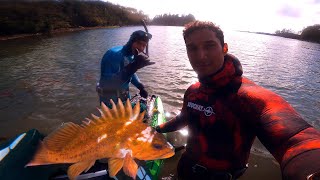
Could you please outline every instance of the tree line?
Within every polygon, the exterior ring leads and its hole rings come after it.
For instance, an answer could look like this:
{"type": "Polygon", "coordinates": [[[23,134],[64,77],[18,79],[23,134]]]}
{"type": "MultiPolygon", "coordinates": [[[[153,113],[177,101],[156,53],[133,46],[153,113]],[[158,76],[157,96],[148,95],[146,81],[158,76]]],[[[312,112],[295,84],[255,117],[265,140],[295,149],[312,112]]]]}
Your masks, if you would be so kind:
{"type": "Polygon", "coordinates": [[[97,1],[81,1],[59,0],[57,1],[34,1],[30,2],[26,1],[0,1],[0,35],[8,35],[26,33],[38,33],[49,32],[57,29],[66,28],[84,27],[107,26],[135,25],[140,23],[142,19],[149,19],[142,11],[138,12],[136,9],[124,7],[107,2],[97,1]]]}
{"type": "Polygon", "coordinates": [[[181,16],[177,14],[164,14],[162,15],[158,15],[153,18],[151,24],[153,25],[157,25],[174,26],[183,26],[188,23],[194,21],[195,21],[195,17],[191,14],[185,15],[181,15],[181,16]]]}
{"type": "MultiPolygon", "coordinates": [[[[196,19],[192,14],[185,15],[169,14],[158,15],[151,19],[141,11],[139,11],[133,8],[113,4],[109,2],[104,2],[97,0],[90,1],[86,0],[57,0],[53,1],[39,0],[0,0],[0,36],[20,34],[31,33],[49,33],[61,29],[66,29],[84,27],[111,26],[141,25],[141,19],[146,20],[148,24],[154,25],[175,26],[182,26],[196,19]]],[[[320,24],[304,28],[301,32],[301,34],[296,34],[288,29],[278,30],[273,35],[290,38],[298,39],[320,43],[320,24]]]]}
{"type": "Polygon", "coordinates": [[[11,35],[29,33],[49,33],[56,30],[63,29],[83,27],[114,26],[141,25],[141,19],[146,20],[148,24],[159,25],[183,25],[195,19],[192,15],[183,16],[173,15],[163,15],[157,16],[154,20],[150,20],[149,17],[142,12],[130,7],[125,7],[107,2],[103,2],[98,0],[95,1],[67,0],[45,1],[17,0],[6,1],[0,0],[0,35],[11,35]]]}
{"type": "Polygon", "coordinates": [[[316,25],[309,26],[303,29],[300,34],[293,33],[293,31],[289,29],[277,30],[275,33],[276,36],[279,36],[289,38],[298,39],[307,41],[320,43],[320,24],[316,24],[316,25]]]}

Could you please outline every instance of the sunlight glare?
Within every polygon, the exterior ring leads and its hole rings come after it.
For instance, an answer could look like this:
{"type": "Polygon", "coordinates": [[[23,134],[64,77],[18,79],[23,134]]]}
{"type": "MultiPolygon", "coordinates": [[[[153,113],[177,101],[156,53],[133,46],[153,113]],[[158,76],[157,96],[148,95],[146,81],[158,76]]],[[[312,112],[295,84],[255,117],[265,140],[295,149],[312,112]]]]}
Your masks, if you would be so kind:
{"type": "Polygon", "coordinates": [[[187,129],[183,129],[178,131],[184,136],[188,136],[188,130],[187,129]]]}

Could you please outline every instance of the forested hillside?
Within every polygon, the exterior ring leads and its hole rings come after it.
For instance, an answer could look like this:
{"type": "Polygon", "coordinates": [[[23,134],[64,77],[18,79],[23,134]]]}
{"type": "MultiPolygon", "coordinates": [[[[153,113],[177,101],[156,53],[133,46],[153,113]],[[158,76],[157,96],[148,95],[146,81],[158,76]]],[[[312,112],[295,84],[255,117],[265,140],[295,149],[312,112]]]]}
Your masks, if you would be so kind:
{"type": "Polygon", "coordinates": [[[34,1],[30,2],[22,1],[0,1],[0,35],[9,35],[23,33],[36,33],[49,32],[57,29],[66,28],[86,27],[105,26],[111,26],[134,25],[141,24],[141,19],[149,20],[147,16],[141,12],[139,12],[135,9],[112,4],[107,2],[97,1],[76,1],[64,0],[62,1],[34,1]]]}

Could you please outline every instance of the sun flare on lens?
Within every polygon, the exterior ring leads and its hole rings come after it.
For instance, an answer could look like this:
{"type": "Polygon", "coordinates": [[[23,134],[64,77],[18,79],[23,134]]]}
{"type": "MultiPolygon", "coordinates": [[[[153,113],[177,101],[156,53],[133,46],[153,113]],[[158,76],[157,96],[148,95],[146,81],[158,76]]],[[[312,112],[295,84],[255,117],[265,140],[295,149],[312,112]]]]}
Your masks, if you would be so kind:
{"type": "Polygon", "coordinates": [[[187,129],[183,129],[178,131],[184,136],[188,136],[188,130],[187,129]]]}

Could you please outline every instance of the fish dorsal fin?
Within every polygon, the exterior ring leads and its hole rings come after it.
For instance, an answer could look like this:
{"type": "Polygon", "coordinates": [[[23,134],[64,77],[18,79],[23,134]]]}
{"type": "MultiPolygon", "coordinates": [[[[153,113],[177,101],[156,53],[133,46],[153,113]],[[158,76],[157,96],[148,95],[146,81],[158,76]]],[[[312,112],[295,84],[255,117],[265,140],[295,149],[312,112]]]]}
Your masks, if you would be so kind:
{"type": "Polygon", "coordinates": [[[124,159],[123,168],[124,173],[129,176],[133,178],[134,180],[136,177],[138,169],[138,165],[136,163],[133,159],[130,153],[127,153],[124,159]]]}
{"type": "Polygon", "coordinates": [[[120,158],[111,158],[109,159],[108,160],[108,164],[109,176],[112,177],[116,176],[116,175],[120,170],[123,166],[124,160],[120,158]]]}
{"type": "Polygon", "coordinates": [[[91,161],[82,161],[74,164],[69,167],[67,172],[69,179],[73,180],[76,179],[77,176],[84,171],[87,171],[94,165],[95,161],[95,160],[91,161]]]}
{"type": "Polygon", "coordinates": [[[101,105],[101,109],[98,109],[100,113],[100,117],[92,114],[92,119],[86,119],[88,120],[81,125],[85,127],[88,126],[92,124],[94,125],[102,123],[105,123],[106,121],[113,122],[111,121],[118,122],[127,122],[128,120],[132,121],[136,120],[139,116],[140,108],[140,103],[138,102],[133,109],[129,100],[128,98],[125,104],[125,106],[119,98],[118,101],[117,106],[111,99],[110,102],[112,106],[112,108],[111,109],[106,106],[102,101],[101,105]]]}
{"type": "Polygon", "coordinates": [[[137,121],[143,123],[143,121],[146,111],[143,111],[143,112],[139,114],[136,120],[137,121]]]}
{"type": "Polygon", "coordinates": [[[131,115],[130,119],[134,120],[137,119],[138,116],[140,112],[140,103],[139,102],[137,103],[136,104],[133,109],[132,115],[131,115]]]}
{"type": "Polygon", "coordinates": [[[59,151],[69,143],[74,137],[77,133],[83,129],[82,127],[78,125],[71,122],[66,122],[68,123],[64,123],[61,127],[50,134],[45,138],[43,142],[48,149],[54,151],[59,151]]]}

